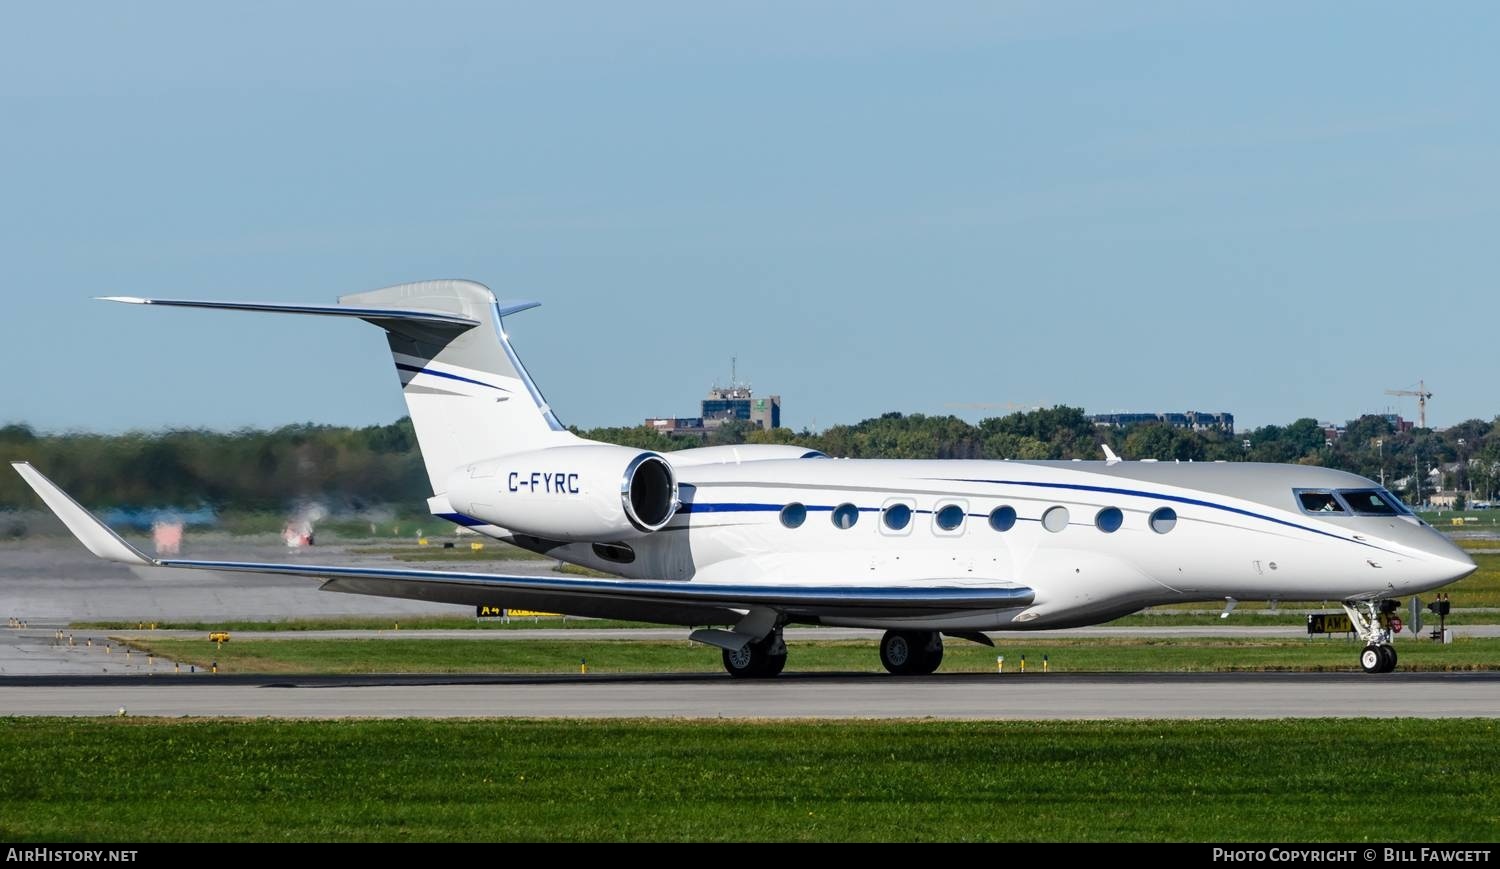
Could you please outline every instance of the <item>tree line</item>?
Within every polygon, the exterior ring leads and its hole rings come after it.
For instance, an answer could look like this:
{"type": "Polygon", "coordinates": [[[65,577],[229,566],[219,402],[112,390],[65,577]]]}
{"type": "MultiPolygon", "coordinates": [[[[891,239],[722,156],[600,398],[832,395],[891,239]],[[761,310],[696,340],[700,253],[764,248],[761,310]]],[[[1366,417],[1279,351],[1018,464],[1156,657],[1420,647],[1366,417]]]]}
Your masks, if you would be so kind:
{"type": "MultiPolygon", "coordinates": [[[[905,459],[1100,459],[1104,443],[1125,459],[1299,463],[1344,469],[1386,483],[1414,503],[1432,494],[1428,471],[1438,469],[1442,487],[1472,490],[1477,498],[1492,498],[1500,485],[1500,421],[1470,420],[1445,430],[1395,431],[1385,417],[1370,415],[1351,422],[1341,436],[1331,439],[1318,422],[1309,418],[1234,434],[1142,424],[1126,428],[1096,427],[1079,408],[1053,407],[970,422],[951,416],[893,413],[821,431],[759,430],[745,423],[729,423],[712,434],[708,445],[751,443],[795,444],[836,456],[905,459]]],[[[273,429],[226,432],[184,430],[116,435],[38,433],[23,425],[0,426],[0,458],[33,462],[86,505],[161,506],[281,510],[294,503],[317,499],[337,509],[358,509],[377,504],[421,504],[430,492],[409,418],[388,425],[357,428],[304,424],[273,429]]],[[[674,437],[644,427],[574,430],[584,437],[663,452],[705,445],[699,438],[674,437]]],[[[16,474],[0,474],[0,508],[33,507],[36,502],[16,474]]]]}

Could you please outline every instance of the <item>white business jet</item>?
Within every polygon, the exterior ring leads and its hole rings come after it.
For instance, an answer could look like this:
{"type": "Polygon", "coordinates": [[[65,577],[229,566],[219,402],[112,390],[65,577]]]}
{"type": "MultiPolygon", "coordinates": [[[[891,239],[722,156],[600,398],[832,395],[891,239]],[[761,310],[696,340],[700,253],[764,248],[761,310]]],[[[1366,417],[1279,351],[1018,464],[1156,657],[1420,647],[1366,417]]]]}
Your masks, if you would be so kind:
{"type": "Polygon", "coordinates": [[[1474,572],[1475,562],[1378,485],[1350,473],[1308,466],[1237,463],[841,460],[785,444],[708,447],[665,454],[585,440],[564,429],[523,366],[504,329],[506,319],[538,303],[499,301],[479,283],[442,279],[353,294],[326,306],[118,298],[127,303],[358,318],[384,329],[434,493],[428,504],[434,515],[530,551],[622,577],[590,579],[402,569],[150,558],[122,539],[29,464],[15,463],[22,476],[94,555],[125,564],[307,577],[331,591],[695,626],[690,638],[722,649],[724,668],[735,677],[774,677],[786,665],[785,624],[882,628],[881,661],[892,674],[928,674],[940,666],[944,636],[990,644],[984,632],[1069,627],[1105,622],[1148,606],[1197,601],[1339,599],[1364,643],[1359,664],[1368,672],[1389,672],[1397,663],[1387,617],[1398,597],[1440,587],[1474,572]]]}

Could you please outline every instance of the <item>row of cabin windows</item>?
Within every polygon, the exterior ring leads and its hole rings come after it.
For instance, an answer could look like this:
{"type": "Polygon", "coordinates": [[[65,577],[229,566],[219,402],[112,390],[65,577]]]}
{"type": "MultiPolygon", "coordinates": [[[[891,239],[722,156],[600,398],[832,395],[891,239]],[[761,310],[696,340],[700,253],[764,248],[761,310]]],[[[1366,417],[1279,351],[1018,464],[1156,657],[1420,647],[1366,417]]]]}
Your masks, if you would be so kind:
{"type": "MultiPolygon", "coordinates": [[[[908,504],[896,503],[881,510],[880,520],[887,530],[896,532],[903,531],[911,524],[915,511],[908,504]]],[[[934,525],[943,532],[957,532],[968,515],[960,504],[947,504],[934,513],[934,525]]],[[[1124,526],[1124,514],[1119,508],[1110,506],[1101,509],[1095,514],[1094,525],[1103,533],[1113,533],[1124,526]]],[[[831,509],[831,524],[840,529],[851,529],[858,523],[861,508],[846,502],[831,509]]],[[[1007,505],[995,508],[988,515],[988,524],[995,532],[1010,531],[1019,519],[1013,507],[1007,505]]],[[[1172,507],[1160,507],[1149,515],[1148,525],[1155,533],[1166,534],[1175,527],[1178,516],[1172,507]]],[[[1044,512],[1040,520],[1045,529],[1055,534],[1068,526],[1070,518],[1068,508],[1054,505],[1044,512]]],[[[780,510],[780,523],[791,530],[802,526],[807,519],[808,509],[803,503],[791,502],[780,510]]],[[[873,508],[865,508],[865,512],[874,512],[873,508]]]]}

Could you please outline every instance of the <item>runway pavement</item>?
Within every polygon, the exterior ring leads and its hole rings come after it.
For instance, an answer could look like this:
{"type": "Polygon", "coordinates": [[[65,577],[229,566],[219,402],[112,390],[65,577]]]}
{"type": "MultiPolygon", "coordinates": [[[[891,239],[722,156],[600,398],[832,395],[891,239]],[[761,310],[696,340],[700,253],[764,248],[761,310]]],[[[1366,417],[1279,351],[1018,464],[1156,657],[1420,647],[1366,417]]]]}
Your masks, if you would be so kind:
{"type": "Polygon", "coordinates": [[[786,674],[774,680],[742,681],[723,676],[265,677],[189,676],[0,678],[0,709],[10,716],[108,716],[123,708],[132,716],[213,716],[283,718],[452,718],[456,717],[705,718],[877,718],[1012,719],[1371,717],[1411,716],[1429,718],[1500,716],[1500,673],[1445,674],[1399,673],[1375,677],[1359,674],[1125,674],[945,675],[911,678],[866,674],[786,674]]]}
{"type": "MultiPolygon", "coordinates": [[[[16,541],[0,541],[0,617],[26,618],[31,622],[117,620],[191,621],[221,619],[277,619],[351,615],[366,616],[448,616],[474,612],[471,608],[436,603],[320,591],[316,581],[295,577],[264,575],[224,575],[206,571],[130,567],[97,559],[70,537],[37,537],[16,541]]],[[[391,556],[362,551],[360,546],[334,544],[293,551],[272,537],[237,537],[219,533],[190,535],[181,557],[345,565],[392,565],[391,556]]],[[[549,573],[556,561],[496,561],[484,562],[483,569],[499,573],[537,575],[549,573]]],[[[127,539],[149,552],[150,542],[128,534],[127,539]]],[[[425,569],[443,569],[447,564],[420,564],[425,569]]]]}

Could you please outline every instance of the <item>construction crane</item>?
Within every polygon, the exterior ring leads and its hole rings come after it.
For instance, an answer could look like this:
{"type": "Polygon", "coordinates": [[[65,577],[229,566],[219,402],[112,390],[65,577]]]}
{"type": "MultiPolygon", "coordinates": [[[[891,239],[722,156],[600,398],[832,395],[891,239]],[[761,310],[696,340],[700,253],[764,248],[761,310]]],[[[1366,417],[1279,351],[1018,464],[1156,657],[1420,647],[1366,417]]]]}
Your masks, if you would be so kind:
{"type": "Polygon", "coordinates": [[[1419,413],[1419,427],[1427,429],[1425,414],[1427,400],[1434,396],[1425,389],[1425,381],[1419,381],[1416,389],[1387,389],[1385,394],[1396,396],[1412,396],[1417,398],[1419,413]]]}

